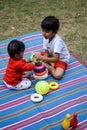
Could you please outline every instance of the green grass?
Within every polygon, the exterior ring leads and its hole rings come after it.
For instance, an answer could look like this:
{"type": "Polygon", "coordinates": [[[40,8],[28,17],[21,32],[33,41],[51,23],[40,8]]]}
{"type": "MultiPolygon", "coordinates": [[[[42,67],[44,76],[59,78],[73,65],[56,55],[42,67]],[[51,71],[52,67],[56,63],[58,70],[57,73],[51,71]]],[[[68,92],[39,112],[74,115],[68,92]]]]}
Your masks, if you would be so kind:
{"type": "Polygon", "coordinates": [[[72,0],[74,1],[68,0],[0,0],[0,40],[5,40],[12,37],[19,36],[24,34],[29,33],[36,31],[41,30],[40,25],[41,22],[43,18],[49,15],[53,15],[59,18],[60,20],[60,29],[58,33],[59,33],[64,40],[68,46],[69,50],[73,51],[73,52],[79,56],[84,60],[87,61],[87,26],[87,0],[72,0]]]}

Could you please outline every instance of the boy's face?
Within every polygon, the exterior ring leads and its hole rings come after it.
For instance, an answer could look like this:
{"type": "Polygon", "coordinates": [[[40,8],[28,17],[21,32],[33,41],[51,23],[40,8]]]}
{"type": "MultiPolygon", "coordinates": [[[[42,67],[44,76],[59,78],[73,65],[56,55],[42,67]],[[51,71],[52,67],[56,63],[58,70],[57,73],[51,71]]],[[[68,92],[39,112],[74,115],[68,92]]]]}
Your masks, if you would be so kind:
{"type": "Polygon", "coordinates": [[[57,32],[54,32],[51,30],[42,29],[43,35],[45,38],[51,40],[54,36],[56,33],[57,32]]]}

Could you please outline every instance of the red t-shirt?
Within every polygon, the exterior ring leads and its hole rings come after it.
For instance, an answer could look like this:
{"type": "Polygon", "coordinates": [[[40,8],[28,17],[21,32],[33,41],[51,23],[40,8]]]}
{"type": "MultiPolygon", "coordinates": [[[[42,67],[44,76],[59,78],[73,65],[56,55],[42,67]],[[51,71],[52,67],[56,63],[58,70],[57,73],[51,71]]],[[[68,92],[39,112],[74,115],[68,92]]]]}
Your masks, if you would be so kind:
{"type": "Polygon", "coordinates": [[[22,79],[23,72],[28,71],[32,71],[34,68],[34,64],[32,63],[27,63],[24,59],[16,60],[10,58],[8,64],[8,68],[7,66],[6,72],[3,79],[7,84],[14,86],[18,84],[22,79]]]}

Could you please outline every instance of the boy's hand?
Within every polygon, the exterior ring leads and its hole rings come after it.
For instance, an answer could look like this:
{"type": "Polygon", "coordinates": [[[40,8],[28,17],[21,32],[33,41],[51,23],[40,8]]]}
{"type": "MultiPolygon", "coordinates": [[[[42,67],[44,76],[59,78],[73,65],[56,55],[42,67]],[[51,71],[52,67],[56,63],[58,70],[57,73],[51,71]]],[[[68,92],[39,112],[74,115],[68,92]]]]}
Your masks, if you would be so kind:
{"type": "Polygon", "coordinates": [[[40,53],[38,52],[35,52],[31,53],[30,57],[30,61],[35,62],[36,62],[37,58],[38,60],[38,55],[40,55],[40,53]]]}
{"type": "Polygon", "coordinates": [[[35,53],[34,58],[37,60],[42,60],[42,56],[38,53],[35,53]]]}
{"type": "Polygon", "coordinates": [[[34,62],[36,62],[36,58],[33,57],[32,62],[36,63],[34,62]]]}

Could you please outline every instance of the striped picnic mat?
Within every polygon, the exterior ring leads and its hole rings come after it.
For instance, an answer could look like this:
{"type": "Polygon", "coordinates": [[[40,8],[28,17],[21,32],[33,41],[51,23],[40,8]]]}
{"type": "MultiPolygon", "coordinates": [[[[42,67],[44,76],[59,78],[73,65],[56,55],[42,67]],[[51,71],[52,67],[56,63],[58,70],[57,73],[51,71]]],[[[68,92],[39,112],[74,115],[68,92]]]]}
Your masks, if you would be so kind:
{"type": "MultiPolygon", "coordinates": [[[[46,80],[49,82],[54,81],[58,83],[60,87],[56,90],[55,91],[51,91],[46,95],[44,97],[43,101],[39,103],[35,103],[30,100],[30,98],[31,94],[35,93],[35,84],[40,80],[32,80],[32,85],[30,89],[20,91],[10,90],[9,91],[3,83],[2,80],[3,75],[4,75],[8,60],[7,48],[7,44],[13,39],[8,39],[10,40],[1,41],[0,44],[0,130],[20,130],[18,129],[25,130],[63,130],[62,125],[61,125],[63,120],[64,120],[66,114],[70,114],[72,118],[73,113],[76,112],[78,113],[78,118],[77,116],[78,121],[78,125],[76,129],[77,130],[86,130],[87,128],[87,69],[82,63],[78,61],[78,59],[71,55],[71,57],[68,68],[65,72],[64,77],[60,80],[55,80],[50,74],[46,80]]],[[[26,49],[24,56],[26,58],[28,58],[30,53],[33,51],[42,51],[42,36],[41,31],[37,32],[36,32],[29,34],[24,35],[14,38],[15,39],[23,41],[25,43],[26,49]]],[[[32,71],[31,74],[33,73],[32,71]]]]}

